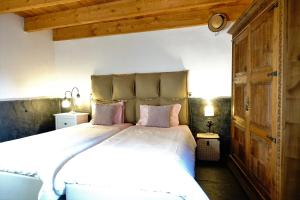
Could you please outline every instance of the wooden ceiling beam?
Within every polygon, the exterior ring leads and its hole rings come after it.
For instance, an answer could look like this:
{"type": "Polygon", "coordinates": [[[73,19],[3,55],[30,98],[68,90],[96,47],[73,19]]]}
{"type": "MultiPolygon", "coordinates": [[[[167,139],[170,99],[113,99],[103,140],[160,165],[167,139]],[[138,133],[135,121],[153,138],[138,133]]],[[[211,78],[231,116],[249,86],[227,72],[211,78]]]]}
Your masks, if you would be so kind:
{"type": "Polygon", "coordinates": [[[91,37],[100,36],[104,36],[129,33],[150,31],[166,29],[186,27],[207,24],[208,19],[212,13],[227,13],[230,21],[236,20],[240,15],[246,8],[246,5],[235,5],[233,6],[226,6],[215,8],[210,10],[206,9],[191,10],[182,12],[170,13],[156,16],[140,17],[132,19],[125,19],[117,21],[105,22],[76,26],[64,28],[55,29],[53,32],[53,40],[55,41],[75,39],[91,37]]]}
{"type": "Polygon", "coordinates": [[[23,11],[45,7],[52,6],[69,3],[76,2],[80,1],[78,0],[0,0],[0,14],[3,13],[19,12],[23,11]]]}
{"type": "Polygon", "coordinates": [[[149,15],[158,14],[186,9],[197,8],[203,8],[205,7],[234,2],[236,2],[239,0],[122,0],[114,2],[106,3],[75,9],[71,9],[66,11],[58,12],[31,17],[25,18],[25,22],[24,27],[25,31],[36,31],[44,29],[50,29],[66,27],[93,23],[100,22],[117,20],[136,17],[149,15]]]}

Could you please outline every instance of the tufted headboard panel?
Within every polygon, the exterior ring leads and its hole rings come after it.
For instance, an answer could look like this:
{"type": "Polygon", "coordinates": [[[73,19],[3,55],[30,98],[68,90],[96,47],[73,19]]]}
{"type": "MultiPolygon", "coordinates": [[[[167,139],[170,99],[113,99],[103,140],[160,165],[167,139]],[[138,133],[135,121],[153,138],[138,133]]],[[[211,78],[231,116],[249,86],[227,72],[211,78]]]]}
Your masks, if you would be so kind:
{"type": "Polygon", "coordinates": [[[188,96],[188,71],[181,71],[177,72],[152,73],[136,74],[108,75],[91,75],[92,85],[92,99],[102,102],[125,101],[126,108],[125,113],[125,122],[136,123],[139,119],[139,106],[143,104],[150,105],[165,105],[177,103],[181,103],[182,107],[179,116],[180,120],[180,124],[188,125],[189,121],[188,96]]]}

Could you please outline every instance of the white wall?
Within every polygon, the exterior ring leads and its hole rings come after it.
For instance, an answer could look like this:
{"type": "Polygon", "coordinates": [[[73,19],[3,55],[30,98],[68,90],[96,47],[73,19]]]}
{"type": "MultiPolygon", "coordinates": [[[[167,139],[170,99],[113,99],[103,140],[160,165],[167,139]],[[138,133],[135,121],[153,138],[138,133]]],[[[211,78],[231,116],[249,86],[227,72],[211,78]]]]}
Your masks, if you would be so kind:
{"type": "Polygon", "coordinates": [[[58,91],[62,96],[65,89],[70,89],[74,86],[78,86],[84,95],[88,95],[90,91],[90,75],[95,74],[127,73],[144,72],[157,72],[181,70],[187,69],[190,70],[190,89],[194,97],[199,97],[208,98],[222,96],[231,96],[231,36],[224,31],[216,35],[208,30],[207,26],[199,26],[197,27],[141,33],[103,37],[92,38],[77,40],[55,42],[55,64],[58,74],[57,81],[61,86],[58,91]]]}
{"type": "Polygon", "coordinates": [[[53,83],[54,69],[54,44],[52,41],[52,37],[51,32],[48,31],[32,33],[27,33],[23,31],[23,18],[13,14],[0,15],[0,99],[33,97],[44,96],[52,96],[55,90],[53,83]]]}
{"type": "Polygon", "coordinates": [[[190,89],[194,97],[204,97],[231,96],[231,37],[224,31],[216,35],[208,30],[206,26],[140,33],[66,41],[52,42],[51,32],[47,31],[32,33],[23,32],[23,18],[13,14],[0,15],[0,99],[35,97],[42,96],[63,97],[65,90],[69,90],[74,86],[78,86],[83,96],[88,97],[90,92],[90,75],[95,74],[128,73],[143,72],[158,72],[182,70],[186,69],[190,70],[190,89]]]}

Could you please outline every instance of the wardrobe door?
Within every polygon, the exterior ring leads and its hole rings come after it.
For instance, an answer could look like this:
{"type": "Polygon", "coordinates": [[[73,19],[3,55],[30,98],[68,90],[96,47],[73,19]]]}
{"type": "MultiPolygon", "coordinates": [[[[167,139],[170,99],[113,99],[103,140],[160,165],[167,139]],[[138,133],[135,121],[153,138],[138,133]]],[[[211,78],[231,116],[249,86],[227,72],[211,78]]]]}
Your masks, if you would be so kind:
{"type": "Polygon", "coordinates": [[[249,96],[250,100],[249,119],[250,143],[249,167],[255,183],[261,188],[263,193],[271,198],[274,194],[276,169],[276,138],[277,98],[277,81],[278,59],[279,55],[278,46],[278,25],[277,21],[278,14],[276,8],[271,8],[254,21],[250,26],[251,55],[250,80],[250,85],[249,96]]]}
{"type": "Polygon", "coordinates": [[[233,65],[233,92],[232,125],[232,149],[232,154],[236,159],[239,163],[245,166],[247,165],[247,129],[247,120],[248,98],[247,100],[248,92],[248,87],[247,82],[248,78],[249,58],[250,49],[249,46],[249,31],[245,30],[233,40],[233,52],[234,56],[233,65]]]}

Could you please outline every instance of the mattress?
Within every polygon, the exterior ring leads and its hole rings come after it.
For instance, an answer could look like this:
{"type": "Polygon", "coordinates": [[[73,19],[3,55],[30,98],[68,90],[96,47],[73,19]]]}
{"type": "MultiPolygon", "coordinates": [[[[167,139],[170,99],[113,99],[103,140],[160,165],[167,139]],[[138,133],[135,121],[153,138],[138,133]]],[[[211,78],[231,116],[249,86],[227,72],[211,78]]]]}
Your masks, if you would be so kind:
{"type": "Polygon", "coordinates": [[[76,156],[65,165],[58,173],[55,179],[54,186],[57,193],[60,194],[66,193],[68,199],[119,199],[118,194],[125,199],[152,199],[157,195],[163,198],[158,199],[182,199],[189,200],[208,199],[206,195],[194,179],[194,173],[195,153],[196,143],[187,125],[169,128],[161,128],[137,126],[132,126],[120,132],[112,137],[101,143],[76,156]]]}
{"type": "MultiPolygon", "coordinates": [[[[93,125],[89,123],[86,123],[75,126],[61,129],[12,141],[0,143],[0,171],[15,174],[28,176],[37,178],[43,182],[42,188],[39,194],[39,199],[54,199],[57,197],[53,191],[53,179],[61,167],[70,159],[77,154],[106,139],[112,136],[118,132],[130,126],[130,124],[121,124],[110,126],[93,125]]],[[[0,197],[0,199],[5,199],[5,197],[0,197]]]]}

